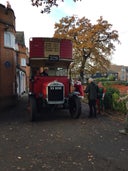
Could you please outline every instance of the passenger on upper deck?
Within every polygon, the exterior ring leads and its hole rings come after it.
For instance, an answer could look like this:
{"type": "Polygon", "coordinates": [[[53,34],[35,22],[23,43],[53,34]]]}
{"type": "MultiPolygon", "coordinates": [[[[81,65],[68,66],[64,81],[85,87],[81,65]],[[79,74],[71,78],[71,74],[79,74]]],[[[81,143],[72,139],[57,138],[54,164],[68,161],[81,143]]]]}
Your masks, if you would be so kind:
{"type": "Polygon", "coordinates": [[[48,76],[48,68],[46,68],[48,67],[44,68],[43,72],[40,73],[41,76],[48,76]]]}

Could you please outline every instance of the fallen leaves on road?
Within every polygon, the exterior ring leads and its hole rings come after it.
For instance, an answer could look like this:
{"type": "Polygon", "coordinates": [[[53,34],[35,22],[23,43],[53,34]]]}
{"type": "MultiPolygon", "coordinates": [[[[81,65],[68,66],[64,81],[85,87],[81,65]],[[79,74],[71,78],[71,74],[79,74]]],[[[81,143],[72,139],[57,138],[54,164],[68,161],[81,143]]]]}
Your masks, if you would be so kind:
{"type": "Polygon", "coordinates": [[[93,166],[94,164],[95,157],[91,154],[93,153],[88,152],[88,162],[90,162],[93,166]]]}

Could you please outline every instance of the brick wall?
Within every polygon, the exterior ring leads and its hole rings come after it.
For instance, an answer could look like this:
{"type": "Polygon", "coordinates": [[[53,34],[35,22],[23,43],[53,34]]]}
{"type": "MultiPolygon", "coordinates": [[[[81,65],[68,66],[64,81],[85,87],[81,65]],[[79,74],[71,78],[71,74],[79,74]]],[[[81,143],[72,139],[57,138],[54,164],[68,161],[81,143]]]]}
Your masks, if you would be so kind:
{"type": "Polygon", "coordinates": [[[6,105],[6,103],[12,104],[10,102],[10,101],[12,102],[11,98],[15,96],[15,81],[16,63],[15,59],[16,55],[15,50],[12,48],[10,48],[4,47],[4,32],[7,31],[8,31],[14,34],[14,36],[16,32],[15,29],[15,16],[14,11],[10,8],[6,8],[4,5],[0,4],[0,105],[6,105]]]}

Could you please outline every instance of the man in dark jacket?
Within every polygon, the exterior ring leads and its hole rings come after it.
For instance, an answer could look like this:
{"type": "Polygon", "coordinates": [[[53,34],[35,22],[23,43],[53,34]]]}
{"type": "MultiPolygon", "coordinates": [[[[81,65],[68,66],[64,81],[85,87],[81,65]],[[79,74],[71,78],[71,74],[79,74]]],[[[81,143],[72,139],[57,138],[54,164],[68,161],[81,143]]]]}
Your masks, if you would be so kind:
{"type": "Polygon", "coordinates": [[[97,117],[96,106],[96,102],[98,94],[98,87],[94,82],[92,78],[89,78],[88,83],[89,83],[85,90],[85,94],[86,93],[88,97],[88,101],[90,112],[89,113],[89,117],[93,117],[91,116],[97,117]]]}

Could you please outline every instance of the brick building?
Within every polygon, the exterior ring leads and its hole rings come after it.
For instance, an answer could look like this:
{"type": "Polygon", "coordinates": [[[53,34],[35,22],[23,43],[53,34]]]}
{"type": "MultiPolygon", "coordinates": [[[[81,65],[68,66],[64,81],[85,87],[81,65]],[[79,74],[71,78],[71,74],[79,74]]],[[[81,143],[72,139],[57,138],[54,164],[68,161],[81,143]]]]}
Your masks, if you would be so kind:
{"type": "Polygon", "coordinates": [[[16,48],[17,46],[16,51],[16,70],[17,86],[17,92],[18,96],[20,96],[25,92],[28,90],[29,82],[29,68],[26,64],[26,63],[28,59],[28,50],[25,45],[25,43],[24,32],[20,31],[17,31],[16,34],[16,48]]]}
{"type": "MultiPolygon", "coordinates": [[[[7,7],[3,6],[5,5],[0,4],[0,108],[6,107],[6,106],[14,104],[16,101],[18,96],[22,93],[22,88],[24,92],[26,88],[26,65],[27,49],[23,40],[22,40],[22,44],[21,42],[19,36],[18,37],[19,32],[16,32],[15,27],[15,20],[16,18],[13,10],[12,10],[10,5],[7,5],[7,7]],[[20,84],[18,86],[17,80],[18,80],[20,84]],[[21,89],[19,91],[18,89],[20,85],[21,89]],[[22,78],[19,76],[24,75],[22,78]],[[24,87],[22,87],[22,84],[24,84],[24,87]],[[23,66],[20,65],[23,64],[23,66]],[[20,73],[19,75],[17,74],[20,73]]],[[[25,39],[24,38],[23,33],[19,35],[22,35],[22,39],[25,39]]]]}
{"type": "Polygon", "coordinates": [[[118,65],[112,64],[111,66],[110,64],[110,69],[108,69],[112,72],[117,72],[118,74],[118,80],[124,81],[128,81],[128,66],[118,65]]]}

